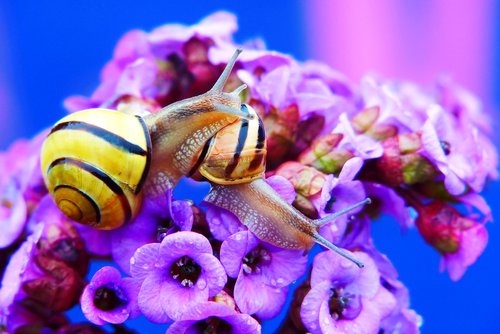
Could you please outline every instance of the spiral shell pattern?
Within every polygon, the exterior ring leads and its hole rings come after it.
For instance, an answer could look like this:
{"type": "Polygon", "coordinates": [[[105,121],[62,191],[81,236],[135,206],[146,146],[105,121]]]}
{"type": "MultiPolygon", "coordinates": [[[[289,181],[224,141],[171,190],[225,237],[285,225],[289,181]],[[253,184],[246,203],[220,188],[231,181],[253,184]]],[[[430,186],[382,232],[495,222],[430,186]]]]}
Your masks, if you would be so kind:
{"type": "Polygon", "coordinates": [[[100,229],[114,229],[133,219],[140,208],[141,200],[141,189],[147,176],[151,159],[151,139],[147,128],[142,118],[107,109],[97,108],[82,111],[69,115],[55,124],[44,143],[41,155],[41,166],[46,186],[57,205],[66,216],[75,221],[100,229]]]}

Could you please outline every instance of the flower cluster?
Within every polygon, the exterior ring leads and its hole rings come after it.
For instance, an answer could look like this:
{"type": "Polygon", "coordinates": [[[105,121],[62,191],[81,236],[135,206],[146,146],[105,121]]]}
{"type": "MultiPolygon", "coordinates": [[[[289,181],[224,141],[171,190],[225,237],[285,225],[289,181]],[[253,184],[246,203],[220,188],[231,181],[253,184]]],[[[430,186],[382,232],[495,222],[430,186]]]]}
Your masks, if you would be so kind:
{"type": "MultiPolygon", "coordinates": [[[[370,223],[382,213],[394,216],[405,230],[416,226],[425,241],[441,254],[442,266],[457,281],[484,250],[488,236],[485,223],[492,219],[489,207],[479,194],[489,179],[497,178],[497,154],[488,136],[491,125],[476,98],[455,83],[443,80],[430,88],[368,76],[357,86],[328,66],[314,62],[299,63],[290,56],[266,50],[259,40],[247,43],[225,88],[230,91],[245,82],[244,102],[252,105],[265,123],[267,146],[266,182],[301,213],[316,220],[369,197],[373,203],[320,228],[321,236],[345,249],[366,265],[363,270],[329,250],[317,252],[308,270],[308,255],[303,251],[282,249],[259,240],[230,212],[208,202],[203,210],[188,200],[175,200],[169,189],[162,204],[145,202],[133,223],[112,231],[98,231],[67,220],[49,198],[41,176],[39,151],[45,132],[32,140],[17,142],[0,157],[0,256],[3,266],[0,293],[0,331],[30,330],[61,334],[70,331],[105,332],[91,324],[71,324],[63,313],[78,302],[85,317],[94,325],[119,324],[142,314],[153,323],[171,324],[166,333],[260,333],[262,319],[272,319],[285,307],[291,284],[307,274],[306,279],[296,291],[281,331],[323,333],[418,333],[422,320],[410,307],[408,292],[388,258],[377,250],[370,234],[370,223]],[[89,259],[112,259],[114,266],[104,266],[85,283],[89,259]]],[[[90,97],[74,96],[64,101],[69,113],[98,106],[141,115],[152,113],[173,102],[208,91],[237,46],[231,39],[237,28],[235,16],[219,11],[193,26],[166,25],[149,32],[134,30],[123,36],[102,72],[101,83],[90,97]]]]}

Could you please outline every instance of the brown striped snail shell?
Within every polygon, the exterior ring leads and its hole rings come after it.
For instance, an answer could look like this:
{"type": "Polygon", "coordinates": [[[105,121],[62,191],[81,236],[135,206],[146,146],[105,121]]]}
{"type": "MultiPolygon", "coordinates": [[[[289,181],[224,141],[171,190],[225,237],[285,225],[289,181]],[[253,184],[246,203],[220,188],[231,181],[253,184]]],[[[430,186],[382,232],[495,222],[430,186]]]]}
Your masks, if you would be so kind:
{"type": "Polygon", "coordinates": [[[242,104],[241,108],[243,112],[253,116],[252,119],[242,119],[222,129],[206,143],[198,155],[197,160],[190,173],[194,179],[201,179],[201,175],[211,182],[217,184],[229,185],[234,184],[247,183],[264,176],[266,165],[266,142],[264,124],[255,111],[250,105],[242,104]]]}

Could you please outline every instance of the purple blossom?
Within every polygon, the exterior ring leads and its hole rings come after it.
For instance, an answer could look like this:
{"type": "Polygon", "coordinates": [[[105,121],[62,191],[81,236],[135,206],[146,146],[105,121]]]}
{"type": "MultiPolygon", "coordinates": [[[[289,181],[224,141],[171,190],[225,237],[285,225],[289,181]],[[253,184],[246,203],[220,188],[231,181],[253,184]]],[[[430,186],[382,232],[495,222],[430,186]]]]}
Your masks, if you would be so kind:
{"type": "MultiPolygon", "coordinates": [[[[440,252],[443,257],[440,266],[441,270],[447,270],[452,280],[459,280],[463,275],[468,267],[473,264],[485,249],[488,239],[488,233],[483,223],[489,218],[490,214],[487,212],[483,222],[478,222],[474,214],[465,215],[460,213],[455,207],[436,201],[424,205],[415,201],[411,204],[418,210],[417,226],[424,240],[440,252]]],[[[465,199],[467,205],[473,204],[482,205],[482,202],[476,198],[469,197],[465,199]]]]}
{"type": "Polygon", "coordinates": [[[338,148],[345,148],[356,156],[357,156],[365,160],[368,159],[372,159],[381,157],[383,153],[383,149],[381,143],[376,141],[367,135],[357,133],[348,119],[347,114],[343,113],[339,117],[337,126],[331,131],[334,133],[338,133],[344,136],[338,145],[338,148]]]}
{"type": "Polygon", "coordinates": [[[165,323],[180,319],[183,313],[187,310],[202,302],[206,301],[221,291],[225,284],[227,279],[224,269],[217,258],[213,256],[212,248],[208,240],[201,234],[183,231],[167,235],[160,243],[147,244],[139,248],[130,260],[130,269],[133,278],[142,281],[138,299],[140,310],[149,320],[159,323],[165,323]]]}
{"type": "Polygon", "coordinates": [[[228,306],[209,301],[196,305],[187,311],[182,315],[181,319],[173,323],[168,329],[166,333],[168,334],[201,333],[242,333],[256,334],[261,333],[261,325],[253,318],[246,314],[239,313],[232,309],[228,306]]]}
{"type": "Polygon", "coordinates": [[[10,332],[14,332],[14,329],[21,324],[14,321],[15,313],[13,310],[17,301],[26,296],[21,288],[24,281],[37,277],[36,272],[33,268],[32,258],[36,249],[35,245],[41,234],[41,227],[21,245],[13,255],[3,275],[0,291],[0,319],[1,325],[5,326],[10,332]]]}
{"type": "Polygon", "coordinates": [[[481,191],[488,177],[492,178],[497,176],[497,156],[495,151],[490,142],[477,132],[477,128],[475,128],[470,124],[461,125],[441,108],[436,106],[432,111],[431,118],[424,124],[421,131],[421,135],[423,147],[423,154],[430,159],[445,176],[444,180],[447,190],[453,195],[459,195],[465,192],[466,186],[470,186],[475,192],[481,191]]]}
{"type": "Polygon", "coordinates": [[[474,224],[474,226],[463,231],[461,237],[460,245],[457,252],[445,253],[441,259],[440,266],[441,271],[447,271],[453,281],[457,281],[462,278],[467,268],[475,262],[485,249],[488,241],[488,232],[483,224],[474,224]]]}
{"type": "Polygon", "coordinates": [[[109,323],[118,324],[135,317],[140,314],[137,299],[140,287],[140,282],[131,278],[122,278],[118,270],[112,267],[107,267],[102,268],[96,272],[89,283],[85,288],[82,294],[80,302],[85,317],[93,323],[99,325],[103,325],[109,323]]]}
{"type": "MultiPolygon", "coordinates": [[[[155,201],[156,202],[144,201],[143,208],[138,216],[133,223],[111,232],[111,250],[113,259],[125,273],[130,273],[130,260],[136,250],[143,245],[155,242],[160,241],[167,235],[179,231],[188,231],[192,229],[193,221],[193,213],[190,205],[187,201],[177,200],[173,199],[171,189],[162,197],[163,202],[155,201]]],[[[101,234],[106,231],[98,231],[101,234]]]]}
{"type": "Polygon", "coordinates": [[[380,285],[380,275],[373,260],[366,254],[357,251],[355,256],[365,264],[365,268],[361,270],[352,263],[330,251],[326,251],[317,255],[314,261],[311,276],[311,289],[302,302],[301,316],[305,326],[313,333],[376,333],[380,327],[380,321],[391,312],[396,303],[395,299],[385,288],[380,285]]]}
{"type": "Polygon", "coordinates": [[[242,231],[232,235],[223,242],[220,252],[221,261],[228,275],[237,279],[234,290],[234,298],[238,307],[243,313],[254,314],[265,319],[275,316],[281,309],[285,301],[288,290],[288,285],[297,279],[304,273],[307,260],[302,251],[282,249],[260,241],[250,231],[242,231]]]}
{"type": "Polygon", "coordinates": [[[403,232],[406,232],[408,228],[412,228],[414,225],[414,217],[412,217],[404,199],[399,196],[393,189],[382,184],[369,182],[363,182],[363,186],[368,197],[372,199],[373,205],[377,210],[376,214],[387,214],[395,218],[400,225],[403,232]]]}
{"type": "MultiPolygon", "coordinates": [[[[118,99],[123,96],[132,96],[140,98],[157,98],[168,95],[172,88],[174,79],[173,74],[165,73],[162,67],[165,63],[165,59],[172,54],[182,54],[187,41],[194,38],[213,43],[213,47],[230,45],[234,52],[234,47],[231,40],[232,34],[237,28],[235,15],[224,12],[218,12],[209,16],[196,25],[190,26],[175,24],[170,24],[159,27],[148,33],[138,30],[132,31],[123,36],[116,46],[112,60],[105,66],[101,74],[101,83],[90,98],[75,96],[66,99],[65,105],[68,110],[74,111],[101,106],[110,107],[116,106],[118,99]]],[[[227,57],[222,61],[227,61],[227,57]]]]}
{"type": "Polygon", "coordinates": [[[0,248],[4,248],[7,247],[17,240],[21,234],[24,228],[27,216],[27,206],[22,194],[21,190],[15,183],[13,179],[12,181],[5,185],[0,185],[0,208],[0,229],[3,233],[0,233],[0,248]]]}
{"type": "Polygon", "coordinates": [[[0,229],[2,232],[0,235],[0,248],[7,247],[17,240],[23,231],[26,223],[28,211],[31,207],[36,205],[46,192],[41,175],[39,163],[39,152],[42,140],[47,133],[43,132],[31,141],[20,140],[13,144],[11,146],[7,152],[0,152],[0,229]]]}
{"type": "MultiPolygon", "coordinates": [[[[356,157],[349,160],[345,163],[340,173],[338,179],[332,175],[328,175],[321,191],[321,195],[312,201],[319,213],[320,218],[340,210],[359,202],[366,198],[362,183],[354,179],[361,168],[363,163],[362,159],[356,157]]],[[[352,215],[361,210],[360,208],[340,217],[336,218],[334,222],[327,224],[320,229],[320,233],[326,238],[334,243],[338,242],[344,233],[348,219],[352,215]]]]}

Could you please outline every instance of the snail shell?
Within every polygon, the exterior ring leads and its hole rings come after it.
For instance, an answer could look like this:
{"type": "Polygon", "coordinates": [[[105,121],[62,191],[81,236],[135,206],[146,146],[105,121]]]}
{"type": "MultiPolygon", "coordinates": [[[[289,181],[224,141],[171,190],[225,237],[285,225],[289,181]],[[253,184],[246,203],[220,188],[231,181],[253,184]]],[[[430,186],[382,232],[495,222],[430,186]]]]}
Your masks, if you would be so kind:
{"type": "Polygon", "coordinates": [[[111,110],[98,108],[81,111],[64,117],[53,127],[43,145],[41,155],[41,165],[44,179],[50,194],[63,213],[73,220],[101,229],[114,229],[133,219],[139,210],[141,201],[140,191],[146,179],[151,161],[151,142],[148,130],[142,118],[111,110]]]}
{"type": "Polygon", "coordinates": [[[242,119],[235,123],[229,125],[222,129],[206,143],[202,150],[198,153],[197,158],[189,175],[198,180],[204,177],[213,183],[226,185],[233,184],[248,183],[255,179],[263,177],[266,169],[266,148],[265,131],[263,123],[253,108],[246,104],[241,104],[241,111],[254,117],[250,119],[242,119]]]}

